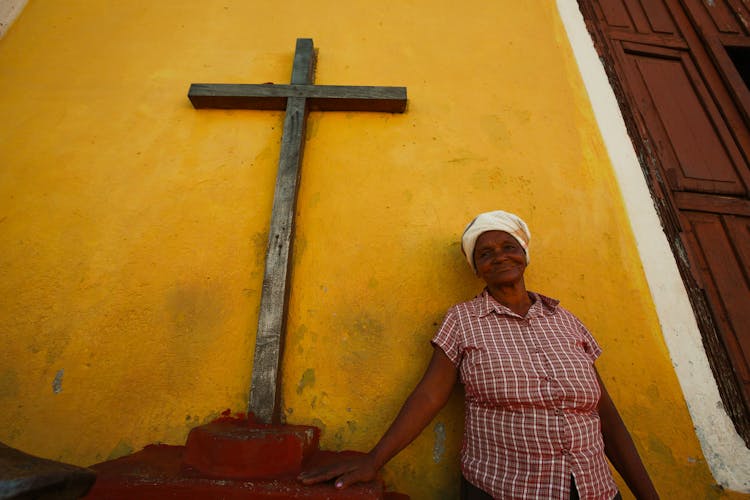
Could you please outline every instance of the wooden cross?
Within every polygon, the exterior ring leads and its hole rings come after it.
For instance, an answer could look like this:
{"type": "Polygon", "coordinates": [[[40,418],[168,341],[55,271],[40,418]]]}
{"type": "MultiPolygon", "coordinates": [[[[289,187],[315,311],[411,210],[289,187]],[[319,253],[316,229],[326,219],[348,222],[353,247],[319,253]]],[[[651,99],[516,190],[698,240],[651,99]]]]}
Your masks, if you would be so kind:
{"type": "Polygon", "coordinates": [[[288,302],[290,266],[293,237],[294,217],[308,111],[360,111],[405,112],[407,99],[405,87],[338,86],[314,85],[315,52],[312,39],[297,39],[290,85],[260,84],[191,84],[188,96],[195,108],[286,110],[267,249],[248,409],[262,422],[277,423],[280,416],[279,403],[280,362],[282,353],[288,302]]]}

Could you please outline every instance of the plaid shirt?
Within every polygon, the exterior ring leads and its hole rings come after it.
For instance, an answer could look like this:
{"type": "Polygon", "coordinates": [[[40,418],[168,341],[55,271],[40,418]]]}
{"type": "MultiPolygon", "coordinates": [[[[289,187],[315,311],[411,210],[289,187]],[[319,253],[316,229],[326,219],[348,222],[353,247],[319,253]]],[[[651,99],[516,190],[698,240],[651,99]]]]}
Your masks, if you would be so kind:
{"type": "Polygon", "coordinates": [[[462,455],[462,473],[472,483],[499,499],[569,499],[571,473],[574,477],[581,499],[611,499],[618,493],[605,457],[597,408],[600,392],[593,365],[602,350],[583,324],[571,313],[558,305],[558,301],[532,292],[533,304],[524,318],[495,301],[486,289],[478,297],[450,308],[432,343],[442,349],[459,370],[460,378],[465,387],[465,428],[462,455]]]}

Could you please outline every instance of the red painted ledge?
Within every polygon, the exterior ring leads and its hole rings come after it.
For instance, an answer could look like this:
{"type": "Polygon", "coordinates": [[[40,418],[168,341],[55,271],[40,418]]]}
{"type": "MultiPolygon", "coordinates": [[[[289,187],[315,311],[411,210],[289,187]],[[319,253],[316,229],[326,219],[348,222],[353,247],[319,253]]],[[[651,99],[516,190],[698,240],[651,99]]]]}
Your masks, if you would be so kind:
{"type": "Polygon", "coordinates": [[[260,424],[242,416],[235,418],[227,416],[192,430],[185,446],[151,445],[134,454],[91,466],[97,473],[97,480],[86,499],[212,499],[216,498],[254,500],[269,499],[305,499],[309,500],[366,499],[409,500],[407,495],[385,492],[381,480],[355,485],[339,491],[331,482],[309,486],[300,484],[295,478],[303,468],[322,464],[342,455],[353,455],[359,453],[354,451],[334,452],[318,450],[319,429],[309,426],[285,426],[260,424]]]}

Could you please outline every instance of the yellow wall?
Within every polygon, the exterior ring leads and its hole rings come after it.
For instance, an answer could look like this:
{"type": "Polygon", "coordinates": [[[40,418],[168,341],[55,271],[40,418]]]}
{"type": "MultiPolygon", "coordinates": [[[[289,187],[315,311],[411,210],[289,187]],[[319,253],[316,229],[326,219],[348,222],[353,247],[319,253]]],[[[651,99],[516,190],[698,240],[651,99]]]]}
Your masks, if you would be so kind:
{"type": "MultiPolygon", "coordinates": [[[[189,429],[228,408],[241,412],[246,404],[267,231],[283,115],[275,112],[193,110],[185,95],[190,82],[288,83],[296,37],[312,37],[320,51],[316,80],[320,84],[407,85],[410,105],[406,114],[314,113],[310,117],[299,203],[283,392],[286,421],[320,425],[326,447],[366,449],[374,444],[420,376],[431,350],[428,342],[447,307],[482,288],[461,257],[457,241],[464,224],[479,211],[501,208],[520,213],[534,233],[528,287],[559,298],[589,326],[606,350],[598,365],[664,498],[732,497],[714,488],[673,373],[611,169],[553,2],[410,1],[383,6],[365,1],[40,2],[32,0],[0,44],[0,317],[0,441],[42,456],[85,465],[119,456],[153,442],[182,443],[189,429]]],[[[385,468],[387,484],[416,498],[451,498],[457,480],[462,415],[460,390],[417,441],[385,468]]]]}

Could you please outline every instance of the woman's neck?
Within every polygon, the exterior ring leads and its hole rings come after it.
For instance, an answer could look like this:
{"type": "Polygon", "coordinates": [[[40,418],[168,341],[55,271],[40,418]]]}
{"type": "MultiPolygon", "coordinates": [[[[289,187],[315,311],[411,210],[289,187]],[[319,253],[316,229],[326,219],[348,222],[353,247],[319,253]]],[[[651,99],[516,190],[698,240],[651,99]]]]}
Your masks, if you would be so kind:
{"type": "Polygon", "coordinates": [[[532,301],[527,291],[523,282],[519,282],[512,285],[506,286],[488,287],[489,292],[495,300],[520,316],[525,316],[532,304],[532,301]]]}

